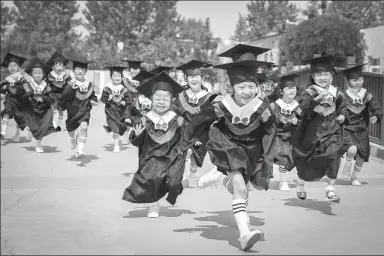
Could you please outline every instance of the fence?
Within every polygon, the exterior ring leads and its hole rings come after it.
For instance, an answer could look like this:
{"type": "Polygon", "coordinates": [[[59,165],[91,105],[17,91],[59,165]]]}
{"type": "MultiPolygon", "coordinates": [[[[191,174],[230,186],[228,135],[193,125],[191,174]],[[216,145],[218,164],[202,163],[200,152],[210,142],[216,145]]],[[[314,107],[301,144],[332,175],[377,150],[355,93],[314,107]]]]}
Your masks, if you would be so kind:
{"type": "MultiPolygon", "coordinates": [[[[364,86],[368,92],[372,93],[375,100],[379,103],[382,113],[384,113],[384,75],[382,74],[367,72],[363,72],[364,80],[364,86]]],[[[384,145],[384,122],[382,119],[381,122],[376,124],[370,124],[369,130],[370,140],[375,143],[382,145],[384,145]]],[[[309,86],[310,72],[309,68],[308,68],[292,72],[300,76],[297,79],[300,88],[304,89],[309,86]]],[[[334,78],[333,84],[339,88],[346,89],[347,84],[346,80],[341,72],[337,72],[334,78]]]]}

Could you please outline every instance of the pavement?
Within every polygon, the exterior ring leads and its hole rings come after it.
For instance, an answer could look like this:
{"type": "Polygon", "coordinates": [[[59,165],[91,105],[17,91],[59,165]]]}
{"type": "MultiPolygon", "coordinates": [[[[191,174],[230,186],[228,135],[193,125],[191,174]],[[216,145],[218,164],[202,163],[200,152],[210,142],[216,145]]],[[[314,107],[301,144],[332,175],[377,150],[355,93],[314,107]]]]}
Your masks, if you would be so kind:
{"type": "MultiPolygon", "coordinates": [[[[85,152],[88,156],[77,160],[69,146],[69,138],[66,130],[44,138],[42,143],[46,152],[39,154],[34,152],[34,143],[23,138],[20,143],[10,142],[1,147],[1,255],[45,255],[68,254],[119,255],[143,254],[192,255],[210,254],[221,255],[248,254],[311,254],[384,255],[383,235],[384,225],[384,161],[373,157],[364,166],[361,176],[362,187],[353,187],[341,180],[337,180],[337,193],[341,199],[341,204],[325,202],[325,182],[308,183],[308,200],[302,201],[296,197],[295,186],[292,181],[296,175],[295,169],[289,175],[291,191],[285,192],[278,190],[278,173],[276,168],[270,191],[251,191],[248,209],[252,226],[264,232],[264,239],[247,252],[241,252],[238,240],[238,232],[231,208],[232,197],[223,186],[204,188],[186,188],[174,207],[161,199],[160,217],[156,219],[147,218],[148,204],[131,204],[121,199],[124,189],[129,185],[138,164],[137,149],[131,145],[123,145],[121,153],[113,153],[112,136],[104,132],[104,105],[93,109],[85,152]]],[[[208,157],[199,172],[201,176],[212,168],[208,157]]],[[[8,139],[14,134],[15,126],[13,121],[9,125],[8,139]]]]}

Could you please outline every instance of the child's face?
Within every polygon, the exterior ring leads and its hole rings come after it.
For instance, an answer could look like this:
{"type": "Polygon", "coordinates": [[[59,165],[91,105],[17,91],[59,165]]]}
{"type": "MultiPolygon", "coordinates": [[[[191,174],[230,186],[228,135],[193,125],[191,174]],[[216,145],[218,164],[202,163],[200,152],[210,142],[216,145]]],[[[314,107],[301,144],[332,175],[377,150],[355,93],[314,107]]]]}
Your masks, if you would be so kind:
{"type": "Polygon", "coordinates": [[[8,66],[8,68],[11,74],[13,74],[19,71],[19,66],[18,64],[14,62],[10,62],[8,66]]]}
{"type": "Polygon", "coordinates": [[[330,72],[316,72],[312,74],[312,76],[314,80],[317,85],[323,88],[328,86],[331,85],[331,84],[333,80],[332,73],[330,72]]]}
{"type": "Polygon", "coordinates": [[[256,96],[258,91],[256,83],[247,81],[237,84],[233,86],[235,102],[240,106],[246,105],[247,104],[256,96]]]}
{"type": "Polygon", "coordinates": [[[136,76],[139,72],[140,74],[140,68],[130,68],[130,72],[132,77],[136,76]]]}
{"type": "Polygon", "coordinates": [[[33,78],[35,82],[39,84],[43,79],[44,75],[43,70],[40,68],[33,68],[31,73],[33,78]]]}
{"type": "Polygon", "coordinates": [[[202,80],[202,76],[198,75],[194,75],[196,76],[187,76],[187,82],[191,89],[195,91],[197,90],[201,90],[202,80]]]}
{"type": "Polygon", "coordinates": [[[115,84],[120,84],[122,81],[122,76],[120,72],[113,71],[112,74],[111,78],[114,85],[115,84]]]}
{"type": "Polygon", "coordinates": [[[58,61],[54,63],[53,69],[57,72],[59,73],[64,72],[64,63],[62,61],[58,61]]]}
{"type": "Polygon", "coordinates": [[[176,77],[178,81],[180,81],[184,80],[184,75],[183,71],[179,70],[176,72],[176,77]]]}
{"type": "Polygon", "coordinates": [[[85,79],[85,75],[87,71],[87,69],[79,67],[76,67],[74,70],[75,75],[77,80],[82,81],[85,79]]]}
{"type": "Polygon", "coordinates": [[[176,79],[176,74],[175,70],[170,70],[169,72],[169,76],[173,78],[174,79],[176,79]]]}
{"type": "Polygon", "coordinates": [[[350,88],[359,90],[361,89],[364,82],[364,78],[362,77],[358,77],[360,78],[349,79],[348,82],[350,88]]]}
{"type": "Polygon", "coordinates": [[[295,98],[297,94],[297,88],[295,87],[284,87],[282,90],[283,98],[286,99],[291,100],[295,98]]]}
{"type": "Polygon", "coordinates": [[[156,113],[160,115],[164,114],[166,112],[170,109],[171,99],[172,99],[172,95],[170,92],[161,90],[156,90],[152,96],[152,110],[156,113]]]}

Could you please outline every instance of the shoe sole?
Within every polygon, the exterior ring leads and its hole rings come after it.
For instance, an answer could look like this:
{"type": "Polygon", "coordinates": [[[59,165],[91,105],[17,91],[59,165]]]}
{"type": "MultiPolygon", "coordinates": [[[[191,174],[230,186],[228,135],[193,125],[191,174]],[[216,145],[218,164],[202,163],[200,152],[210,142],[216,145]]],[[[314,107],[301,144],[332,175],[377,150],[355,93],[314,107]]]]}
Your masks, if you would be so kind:
{"type": "Polygon", "coordinates": [[[261,233],[256,233],[250,238],[252,239],[249,239],[244,249],[243,249],[244,251],[248,250],[254,246],[258,241],[260,241],[263,235],[263,233],[259,232],[261,233]]]}

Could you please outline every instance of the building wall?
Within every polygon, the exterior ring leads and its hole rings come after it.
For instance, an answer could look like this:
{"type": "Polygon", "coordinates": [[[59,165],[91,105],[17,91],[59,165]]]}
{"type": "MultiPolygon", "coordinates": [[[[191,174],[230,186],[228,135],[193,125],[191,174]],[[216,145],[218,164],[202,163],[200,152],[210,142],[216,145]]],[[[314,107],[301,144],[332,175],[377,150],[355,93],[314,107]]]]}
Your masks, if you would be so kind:
{"type": "Polygon", "coordinates": [[[379,73],[384,73],[384,26],[380,26],[371,28],[363,29],[361,31],[364,35],[364,39],[366,40],[367,48],[365,52],[366,57],[364,62],[369,64],[364,68],[368,71],[379,73]]]}

